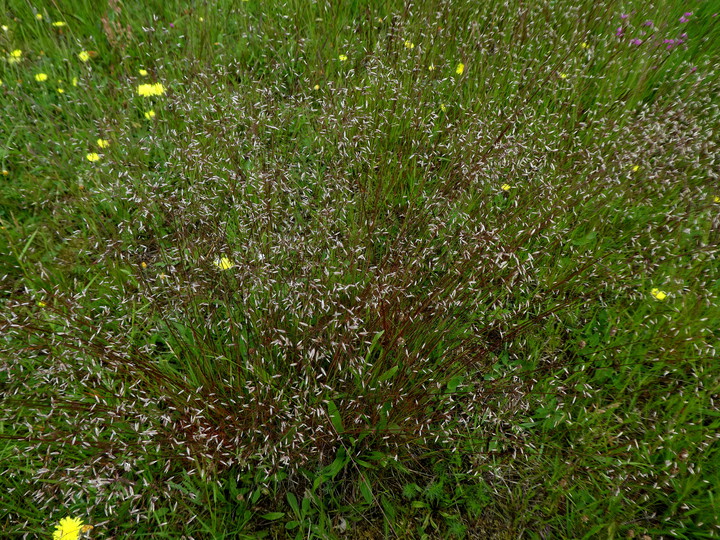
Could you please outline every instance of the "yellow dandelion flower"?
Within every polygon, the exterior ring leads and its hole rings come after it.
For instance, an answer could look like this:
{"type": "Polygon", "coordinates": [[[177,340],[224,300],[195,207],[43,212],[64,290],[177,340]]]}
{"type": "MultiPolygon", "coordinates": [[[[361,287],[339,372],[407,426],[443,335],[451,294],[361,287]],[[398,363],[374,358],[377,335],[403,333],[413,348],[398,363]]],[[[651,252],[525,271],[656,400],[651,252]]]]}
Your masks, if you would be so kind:
{"type": "Polygon", "coordinates": [[[313,88],[315,89],[313,90],[318,90],[320,89],[320,85],[319,84],[315,84],[313,88]]]}
{"type": "Polygon", "coordinates": [[[463,74],[465,69],[465,65],[462,63],[458,63],[457,67],[456,68],[456,74],[461,75],[463,74]]]}
{"type": "Polygon", "coordinates": [[[144,115],[146,119],[150,120],[154,118],[155,118],[156,114],[154,111],[155,110],[150,110],[146,112],[145,111],[144,115]]]}
{"type": "Polygon", "coordinates": [[[22,51],[18,49],[11,51],[10,55],[8,58],[8,63],[12,64],[17,63],[19,62],[22,56],[22,51]]]}
{"type": "Polygon", "coordinates": [[[633,166],[632,167],[632,172],[637,172],[639,170],[640,166],[639,165],[635,165],[633,166]]]}
{"type": "Polygon", "coordinates": [[[102,149],[104,149],[110,146],[110,141],[105,139],[99,138],[96,142],[98,147],[102,149]]]}
{"type": "Polygon", "coordinates": [[[73,87],[76,87],[78,84],[78,79],[77,77],[73,77],[71,83],[73,87]]]}
{"type": "Polygon", "coordinates": [[[231,268],[235,265],[234,264],[231,260],[226,257],[220,257],[222,258],[215,259],[213,264],[222,270],[226,270],[231,268]]]}
{"type": "Polygon", "coordinates": [[[62,21],[56,21],[52,23],[52,26],[57,28],[66,26],[66,23],[62,21]]]}
{"type": "Polygon", "coordinates": [[[588,48],[588,44],[586,42],[582,42],[584,43],[581,43],[581,48],[586,49],[588,48]]]}
{"type": "Polygon", "coordinates": [[[43,82],[47,80],[48,79],[48,75],[44,73],[39,73],[35,75],[35,80],[39,82],[43,82]]]}
{"type": "Polygon", "coordinates": [[[147,264],[143,261],[140,266],[144,269],[148,268],[147,267],[147,264]]]}
{"type": "Polygon", "coordinates": [[[651,295],[656,298],[656,299],[661,301],[665,299],[667,297],[667,293],[657,288],[653,288],[651,291],[651,295]]]}
{"type": "Polygon", "coordinates": [[[57,88],[57,93],[62,94],[65,92],[63,88],[57,88]]]}
{"type": "Polygon", "coordinates": [[[62,519],[56,527],[53,536],[53,540],[78,540],[80,535],[84,528],[82,519],[66,517],[62,519]]]}
{"type": "Polygon", "coordinates": [[[43,19],[43,15],[39,13],[37,13],[36,16],[35,16],[37,20],[41,20],[43,19]]]}
{"type": "Polygon", "coordinates": [[[411,41],[407,40],[404,43],[405,48],[408,49],[413,49],[415,45],[411,41]]]}
{"type": "Polygon", "coordinates": [[[143,76],[147,76],[148,75],[148,71],[144,69],[141,69],[138,71],[139,75],[143,76]]]}
{"type": "Polygon", "coordinates": [[[91,162],[96,162],[100,159],[100,155],[97,153],[91,152],[93,153],[90,153],[86,154],[86,159],[91,162]]]}
{"type": "Polygon", "coordinates": [[[140,96],[148,97],[151,96],[161,95],[165,93],[165,87],[160,83],[153,84],[139,84],[137,91],[140,96]]]}
{"type": "Polygon", "coordinates": [[[512,187],[508,184],[506,183],[502,185],[501,188],[504,191],[509,191],[511,188],[512,187]]]}
{"type": "Polygon", "coordinates": [[[82,52],[78,53],[78,58],[83,62],[88,62],[90,59],[90,54],[86,51],[80,51],[82,52]]]}
{"type": "Polygon", "coordinates": [[[559,76],[562,79],[567,79],[568,75],[565,73],[560,73],[559,76]]]}
{"type": "Polygon", "coordinates": [[[343,62],[347,61],[348,57],[344,54],[340,54],[338,58],[341,62],[343,62]]]}

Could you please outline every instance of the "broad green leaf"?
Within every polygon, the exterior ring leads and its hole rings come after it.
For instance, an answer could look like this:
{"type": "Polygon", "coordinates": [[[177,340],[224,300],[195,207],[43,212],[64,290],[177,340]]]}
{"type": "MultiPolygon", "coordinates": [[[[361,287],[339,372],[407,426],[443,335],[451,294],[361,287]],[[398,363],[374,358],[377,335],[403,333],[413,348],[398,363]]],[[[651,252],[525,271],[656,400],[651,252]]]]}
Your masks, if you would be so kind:
{"type": "Polygon", "coordinates": [[[378,378],[377,382],[380,383],[385,381],[389,379],[395,375],[399,368],[399,367],[400,366],[396,365],[386,371],[378,378]]]}
{"type": "Polygon", "coordinates": [[[372,490],[370,484],[368,480],[363,473],[360,477],[359,489],[361,493],[365,500],[368,504],[372,504],[373,500],[372,490]]]}
{"type": "Polygon", "coordinates": [[[447,387],[450,392],[454,392],[460,384],[463,381],[464,377],[459,375],[455,375],[457,376],[452,377],[448,383],[447,387]]]}
{"type": "Polygon", "coordinates": [[[300,511],[297,499],[294,493],[290,492],[288,492],[286,497],[287,497],[288,502],[292,509],[298,517],[301,517],[300,511]]]}
{"type": "Polygon", "coordinates": [[[330,417],[332,423],[334,427],[338,434],[343,433],[344,429],[341,416],[337,407],[331,399],[327,404],[328,408],[328,413],[330,417]]]}

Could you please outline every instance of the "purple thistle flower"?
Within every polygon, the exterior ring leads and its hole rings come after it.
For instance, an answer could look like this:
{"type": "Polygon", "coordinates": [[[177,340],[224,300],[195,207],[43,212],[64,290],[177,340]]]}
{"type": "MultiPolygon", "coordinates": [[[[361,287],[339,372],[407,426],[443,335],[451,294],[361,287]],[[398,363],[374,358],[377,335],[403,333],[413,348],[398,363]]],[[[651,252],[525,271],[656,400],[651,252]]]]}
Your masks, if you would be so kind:
{"type": "Polygon", "coordinates": [[[174,28],[174,24],[172,23],[169,24],[170,28],[174,28]]]}

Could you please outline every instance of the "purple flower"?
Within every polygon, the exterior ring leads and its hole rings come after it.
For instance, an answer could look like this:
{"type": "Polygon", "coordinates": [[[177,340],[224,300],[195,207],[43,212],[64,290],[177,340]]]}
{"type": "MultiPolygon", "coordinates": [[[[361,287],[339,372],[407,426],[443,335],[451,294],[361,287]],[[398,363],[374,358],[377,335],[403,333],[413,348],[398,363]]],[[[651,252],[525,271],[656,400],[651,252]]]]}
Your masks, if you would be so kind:
{"type": "Polygon", "coordinates": [[[697,69],[697,67],[696,66],[692,66],[690,70],[691,73],[694,73],[697,69]]]}
{"type": "Polygon", "coordinates": [[[650,20],[648,20],[644,22],[644,26],[652,26],[653,24],[654,23],[650,20]]]}
{"type": "Polygon", "coordinates": [[[620,37],[623,36],[624,32],[624,29],[622,27],[618,27],[616,32],[616,36],[620,37]]]}
{"type": "Polygon", "coordinates": [[[620,18],[623,19],[627,19],[629,16],[629,14],[626,14],[624,13],[620,15],[620,18]]]}
{"type": "Polygon", "coordinates": [[[689,18],[692,14],[692,12],[687,12],[682,15],[679,20],[681,23],[685,23],[689,21],[689,18]]]}
{"type": "Polygon", "coordinates": [[[638,39],[636,38],[631,40],[631,44],[638,46],[642,44],[644,42],[640,39],[638,39]]]}
{"type": "Polygon", "coordinates": [[[169,24],[170,28],[174,28],[174,24],[172,23],[169,24]]]}

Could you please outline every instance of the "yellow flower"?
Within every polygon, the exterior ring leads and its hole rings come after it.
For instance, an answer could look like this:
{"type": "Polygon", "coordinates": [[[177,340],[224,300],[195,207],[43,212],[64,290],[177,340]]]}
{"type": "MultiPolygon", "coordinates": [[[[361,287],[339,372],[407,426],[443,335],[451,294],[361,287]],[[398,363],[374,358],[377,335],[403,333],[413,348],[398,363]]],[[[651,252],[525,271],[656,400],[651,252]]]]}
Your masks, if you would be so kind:
{"type": "Polygon", "coordinates": [[[143,84],[139,85],[137,91],[140,96],[144,96],[146,97],[150,96],[161,95],[165,93],[165,87],[160,83],[153,84],[143,84]]]}
{"type": "Polygon", "coordinates": [[[56,527],[53,536],[53,540],[78,540],[81,532],[84,530],[82,519],[66,517],[62,519],[56,527]]]}
{"type": "Polygon", "coordinates": [[[56,21],[52,23],[53,28],[54,27],[65,27],[66,25],[66,23],[62,21],[56,21]]]}
{"type": "Polygon", "coordinates": [[[90,153],[86,154],[86,159],[91,162],[95,162],[99,160],[100,158],[99,154],[92,152],[94,153],[90,153]]]}
{"type": "Polygon", "coordinates": [[[435,67],[433,63],[432,63],[428,66],[428,70],[430,71],[434,71],[435,69],[435,67]]]}
{"type": "Polygon", "coordinates": [[[559,76],[561,79],[565,79],[569,76],[565,73],[560,73],[559,76]]]}
{"type": "Polygon", "coordinates": [[[105,139],[99,138],[96,142],[98,147],[102,149],[104,149],[110,146],[110,141],[105,139]]]}
{"type": "Polygon", "coordinates": [[[347,61],[348,57],[344,54],[340,54],[339,57],[338,57],[341,62],[347,61]]]}
{"type": "Polygon", "coordinates": [[[35,75],[35,80],[39,82],[43,82],[47,80],[48,79],[48,75],[44,73],[39,73],[35,75]]]}
{"type": "Polygon", "coordinates": [[[141,266],[144,270],[145,269],[147,268],[147,264],[144,261],[142,263],[141,261],[141,266]]]}
{"type": "Polygon", "coordinates": [[[202,22],[204,22],[204,18],[203,17],[199,17],[199,21],[202,22]]]}
{"type": "Polygon", "coordinates": [[[313,90],[318,90],[320,89],[320,85],[319,84],[315,84],[313,88],[315,89],[313,90]]]}
{"type": "Polygon", "coordinates": [[[142,76],[146,76],[148,75],[148,71],[144,69],[141,69],[140,68],[139,73],[142,76]]]}
{"type": "Polygon", "coordinates": [[[657,288],[653,288],[651,291],[651,295],[656,298],[656,299],[661,301],[665,299],[667,297],[667,293],[657,288]]]}
{"type": "Polygon", "coordinates": [[[465,65],[463,63],[459,63],[456,68],[456,74],[461,75],[463,74],[465,69],[465,65]]]}
{"type": "Polygon", "coordinates": [[[720,196],[714,196],[714,202],[716,203],[720,203],[720,196]]]}
{"type": "Polygon", "coordinates": [[[586,42],[582,42],[584,43],[581,43],[581,48],[586,49],[588,48],[588,44],[586,42]]]}
{"type": "Polygon", "coordinates": [[[222,258],[215,259],[214,264],[219,268],[222,270],[226,270],[232,268],[235,264],[226,257],[222,257],[222,258]]]}
{"type": "Polygon", "coordinates": [[[22,51],[18,49],[11,51],[9,58],[8,56],[8,63],[12,64],[17,63],[19,62],[22,56],[22,51]]]}
{"type": "Polygon", "coordinates": [[[632,172],[637,172],[639,170],[640,166],[639,165],[635,165],[633,166],[632,167],[632,172]]]}
{"type": "Polygon", "coordinates": [[[46,303],[42,302],[43,301],[38,301],[37,304],[38,307],[42,308],[46,307],[46,303]]]}
{"type": "Polygon", "coordinates": [[[149,120],[155,118],[156,114],[153,109],[148,111],[144,113],[145,118],[149,120]]]}
{"type": "Polygon", "coordinates": [[[512,187],[508,184],[506,183],[502,185],[501,188],[504,191],[509,191],[511,188],[512,187]]]}
{"type": "Polygon", "coordinates": [[[78,58],[83,62],[88,62],[90,59],[90,54],[86,51],[80,51],[82,52],[78,53],[78,58]]]}
{"type": "Polygon", "coordinates": [[[78,84],[78,79],[77,77],[73,77],[71,82],[72,86],[76,87],[78,84]]]}
{"type": "Polygon", "coordinates": [[[0,86],[4,85],[3,84],[3,82],[0,78],[0,86]]]}
{"type": "Polygon", "coordinates": [[[62,88],[57,88],[57,92],[60,94],[64,93],[64,89],[62,88]]]}
{"type": "Polygon", "coordinates": [[[3,169],[1,174],[4,176],[8,176],[9,175],[9,171],[5,169],[3,169]]]}
{"type": "Polygon", "coordinates": [[[36,19],[38,20],[42,20],[43,18],[42,14],[38,13],[36,15],[36,19]]]}
{"type": "Polygon", "coordinates": [[[405,48],[408,49],[413,49],[415,45],[410,41],[408,40],[407,39],[404,43],[405,48]]]}
{"type": "Polygon", "coordinates": [[[2,25],[0,28],[2,28],[3,31],[7,32],[9,29],[10,28],[6,25],[2,25]]]}
{"type": "Polygon", "coordinates": [[[446,112],[447,110],[447,108],[445,104],[441,104],[440,107],[442,112],[446,112]]]}

